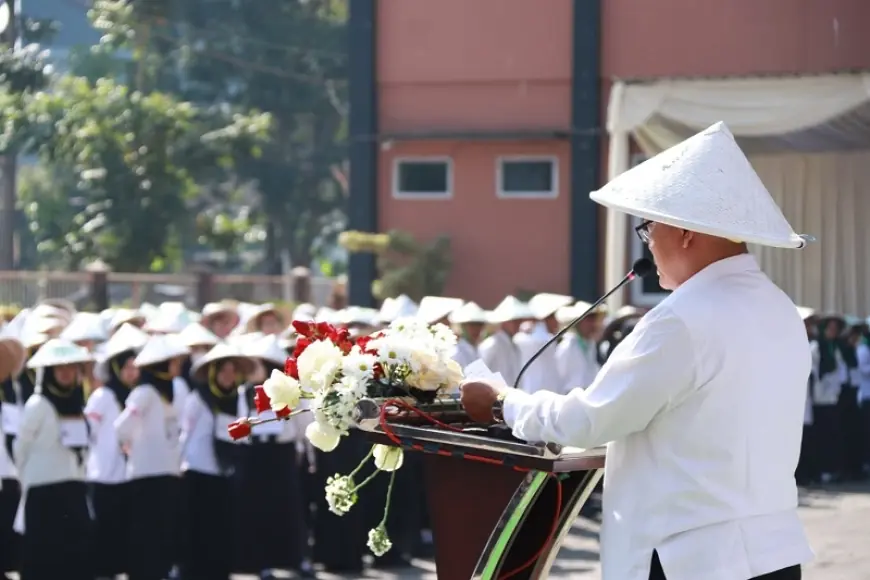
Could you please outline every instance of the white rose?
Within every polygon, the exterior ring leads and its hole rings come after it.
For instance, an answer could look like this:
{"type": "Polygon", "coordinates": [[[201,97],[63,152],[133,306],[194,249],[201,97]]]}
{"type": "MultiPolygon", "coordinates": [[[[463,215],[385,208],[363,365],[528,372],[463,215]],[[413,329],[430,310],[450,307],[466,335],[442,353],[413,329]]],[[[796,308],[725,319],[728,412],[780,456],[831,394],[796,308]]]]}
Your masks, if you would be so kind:
{"type": "Polygon", "coordinates": [[[300,383],[295,379],[276,369],[272,371],[271,376],[264,382],[263,387],[265,394],[269,397],[271,407],[273,411],[280,411],[286,408],[293,410],[299,406],[301,400],[302,394],[300,383]]]}
{"type": "Polygon", "coordinates": [[[307,389],[316,390],[330,385],[335,375],[341,367],[344,356],[340,348],[328,340],[319,340],[310,344],[296,360],[300,384],[307,389]]]}
{"type": "Polygon", "coordinates": [[[324,452],[332,452],[338,445],[340,440],[340,436],[339,432],[327,424],[316,421],[311,423],[306,427],[305,436],[313,446],[324,452]]]}
{"type": "Polygon", "coordinates": [[[383,471],[390,472],[398,470],[403,465],[403,451],[401,448],[378,444],[373,447],[373,452],[376,469],[383,471]]]}

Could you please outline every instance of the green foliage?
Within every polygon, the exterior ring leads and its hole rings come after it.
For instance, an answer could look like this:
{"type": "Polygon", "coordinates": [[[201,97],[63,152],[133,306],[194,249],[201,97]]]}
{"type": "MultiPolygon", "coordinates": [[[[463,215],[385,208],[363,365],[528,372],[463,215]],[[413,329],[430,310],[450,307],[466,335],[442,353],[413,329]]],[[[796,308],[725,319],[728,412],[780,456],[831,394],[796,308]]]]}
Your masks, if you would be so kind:
{"type": "MultiPolygon", "coordinates": [[[[60,230],[41,241],[43,247],[62,251],[71,264],[79,262],[84,256],[99,257],[119,271],[140,271],[180,260],[179,246],[189,225],[187,206],[195,200],[201,184],[219,176],[215,168],[231,168],[233,159],[247,155],[264,138],[269,126],[268,114],[232,114],[219,108],[200,108],[157,92],[144,95],[104,78],[91,85],[85,78],[59,76],[49,92],[26,95],[0,94],[4,132],[0,150],[11,146],[23,152],[36,153],[51,171],[60,189],[66,190],[75,176],[75,202],[68,205],[75,214],[71,222],[60,221],[60,230]]],[[[35,228],[53,232],[52,225],[65,218],[53,202],[37,203],[28,213],[35,228]]]]}
{"type": "Polygon", "coordinates": [[[372,291],[375,297],[382,300],[388,297],[396,297],[404,293],[418,302],[425,295],[442,295],[452,264],[450,241],[448,237],[441,236],[427,243],[417,241],[410,233],[392,230],[385,234],[377,234],[355,231],[344,232],[339,237],[339,243],[351,253],[373,253],[377,258],[377,264],[381,277],[375,281],[372,291]]]}

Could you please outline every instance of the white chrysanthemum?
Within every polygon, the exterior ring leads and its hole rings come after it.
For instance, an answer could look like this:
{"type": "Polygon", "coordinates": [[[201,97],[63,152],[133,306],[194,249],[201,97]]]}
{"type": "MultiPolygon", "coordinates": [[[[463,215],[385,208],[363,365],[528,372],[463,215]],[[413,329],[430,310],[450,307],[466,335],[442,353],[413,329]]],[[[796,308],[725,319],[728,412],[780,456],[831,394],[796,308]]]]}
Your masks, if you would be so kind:
{"type": "Polygon", "coordinates": [[[297,366],[299,381],[303,388],[315,391],[330,385],[335,376],[341,367],[343,356],[342,350],[328,340],[319,340],[311,343],[297,359],[297,366]]]}
{"type": "Polygon", "coordinates": [[[272,371],[271,375],[263,384],[263,390],[270,400],[270,404],[273,411],[280,411],[286,408],[296,409],[300,402],[302,395],[300,384],[297,380],[276,369],[272,371]]]}
{"type": "Polygon", "coordinates": [[[351,508],[355,505],[358,498],[355,488],[355,483],[351,477],[337,474],[328,478],[325,488],[326,498],[330,512],[336,515],[341,516],[349,512],[351,508]]]}
{"type": "Polygon", "coordinates": [[[374,371],[374,366],[378,361],[376,355],[366,354],[355,347],[342,361],[342,374],[346,377],[352,377],[358,381],[367,380],[372,378],[374,371]]]}
{"type": "Polygon", "coordinates": [[[388,536],[385,525],[382,522],[378,527],[369,531],[368,536],[367,546],[375,557],[380,557],[386,554],[392,547],[392,543],[388,536]]]}
{"type": "Polygon", "coordinates": [[[392,472],[397,470],[403,466],[403,451],[401,448],[378,444],[373,447],[374,462],[377,469],[386,472],[392,472]]]}

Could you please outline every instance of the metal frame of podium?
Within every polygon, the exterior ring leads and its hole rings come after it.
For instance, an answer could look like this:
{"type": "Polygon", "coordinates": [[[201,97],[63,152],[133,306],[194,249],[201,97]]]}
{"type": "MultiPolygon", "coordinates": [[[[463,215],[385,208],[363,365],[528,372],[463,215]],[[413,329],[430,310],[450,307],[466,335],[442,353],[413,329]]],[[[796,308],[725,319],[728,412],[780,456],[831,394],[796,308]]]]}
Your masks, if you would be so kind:
{"type": "MultiPolygon", "coordinates": [[[[390,421],[389,427],[393,437],[399,440],[403,449],[423,453],[424,469],[436,548],[436,566],[440,580],[502,580],[506,574],[535,557],[534,562],[518,573],[510,576],[511,580],[543,579],[547,577],[560,548],[580,511],[601,479],[606,454],[605,447],[586,450],[550,444],[533,444],[495,438],[475,433],[460,432],[390,421]],[[557,488],[561,490],[559,517],[555,519],[557,488]]],[[[380,406],[376,401],[364,400],[356,407],[355,418],[358,426],[374,442],[395,446],[395,440],[386,436],[379,424],[380,406]]],[[[427,412],[437,412],[438,405],[431,405],[427,412]]]]}

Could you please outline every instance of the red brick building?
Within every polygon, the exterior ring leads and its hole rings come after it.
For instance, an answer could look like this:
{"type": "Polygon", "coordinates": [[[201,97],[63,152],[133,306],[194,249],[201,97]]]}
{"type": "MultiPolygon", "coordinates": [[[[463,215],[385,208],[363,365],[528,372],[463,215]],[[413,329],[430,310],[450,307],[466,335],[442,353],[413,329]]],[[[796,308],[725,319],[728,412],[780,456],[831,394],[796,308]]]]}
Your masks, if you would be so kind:
{"type": "MultiPolygon", "coordinates": [[[[589,300],[622,274],[641,249],[634,242],[629,220],[609,215],[588,200],[588,193],[627,165],[631,154],[654,153],[666,145],[662,124],[676,136],[693,133],[706,116],[719,114],[707,95],[726,100],[729,91],[752,103],[758,83],[739,82],[759,77],[789,79],[870,69],[870,39],[863,30],[870,19],[870,4],[851,0],[733,0],[726,2],[606,0],[438,0],[354,0],[351,4],[351,228],[373,231],[404,229],[425,238],[447,233],[452,238],[455,266],[446,292],[491,306],[507,293],[521,289],[570,293],[589,300]]],[[[870,268],[852,276],[857,294],[847,296],[806,271],[828,263],[831,255],[815,248],[781,263],[776,256],[760,256],[764,267],[797,298],[826,307],[870,305],[870,268]]],[[[768,156],[846,151],[860,157],[863,146],[827,142],[792,119],[785,136],[801,135],[799,144],[775,131],[740,125],[735,133],[767,168],[761,177],[774,181],[783,170],[768,156]]],[[[369,259],[354,257],[351,264],[351,300],[366,303],[374,265],[369,259]]],[[[789,103],[803,87],[784,82],[765,93],[789,103]]],[[[859,108],[856,102],[828,104],[840,125],[859,108]]],[[[836,277],[853,268],[859,257],[848,257],[824,273],[836,277]]],[[[622,298],[642,302],[656,299],[654,284],[635,292],[622,298]]],[[[836,215],[822,224],[827,231],[845,218],[836,215]]],[[[779,200],[790,220],[804,221],[779,200]]],[[[853,214],[864,207],[852,195],[853,214]]],[[[775,113],[759,109],[758,117],[773,118],[775,113]]],[[[852,172],[867,164],[855,157],[852,172]]],[[[851,240],[859,247],[865,238],[851,240]]]]}

